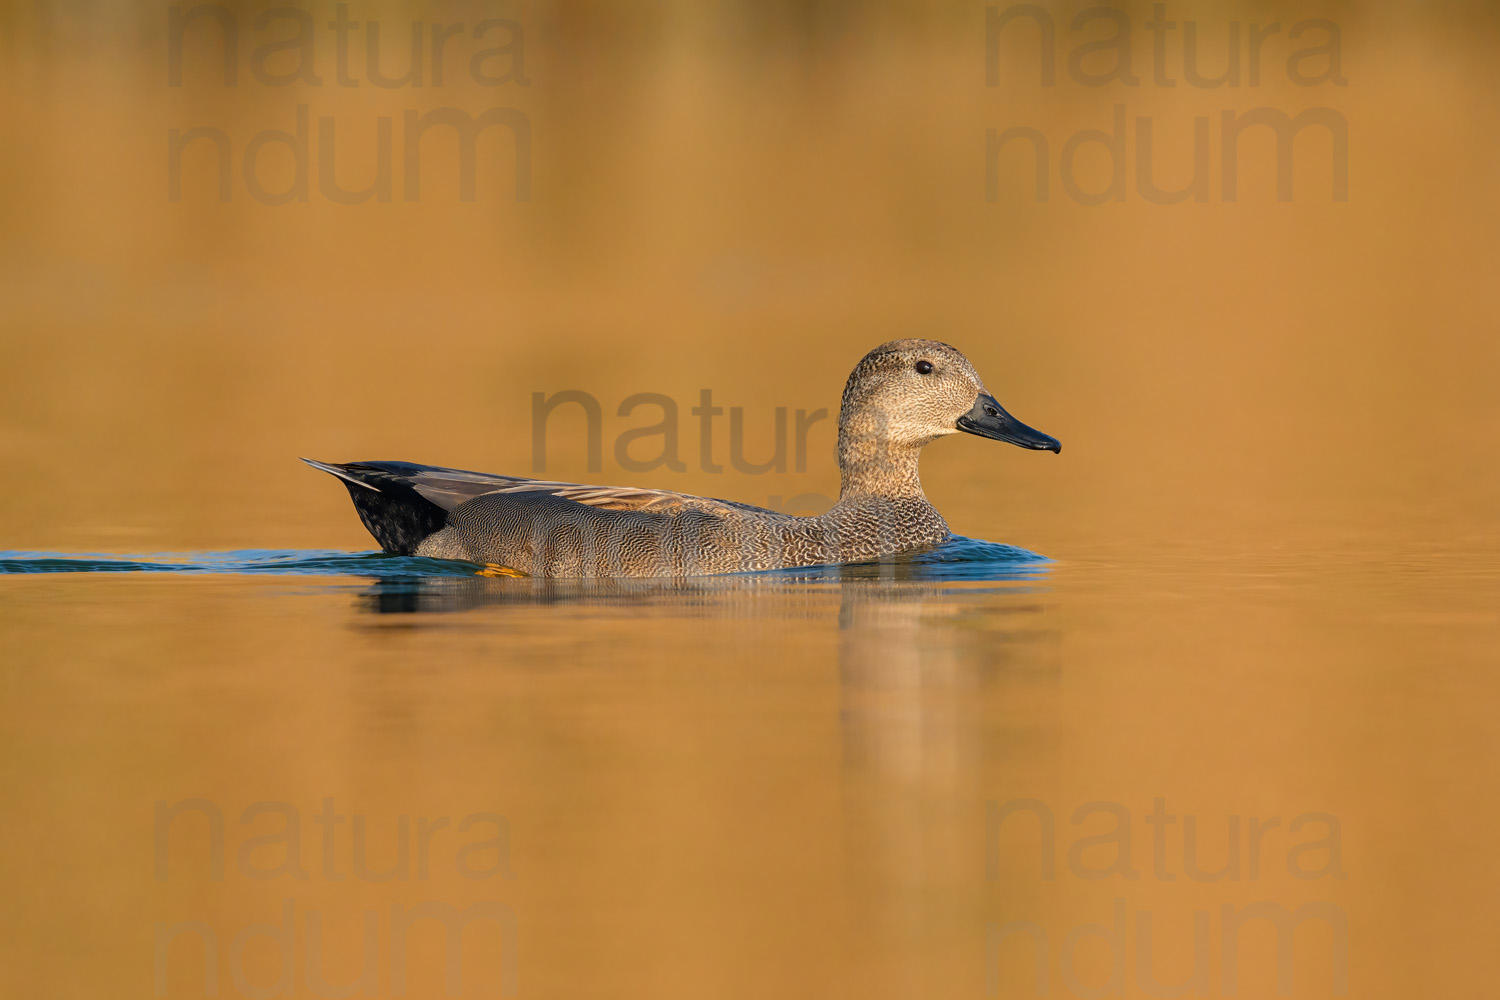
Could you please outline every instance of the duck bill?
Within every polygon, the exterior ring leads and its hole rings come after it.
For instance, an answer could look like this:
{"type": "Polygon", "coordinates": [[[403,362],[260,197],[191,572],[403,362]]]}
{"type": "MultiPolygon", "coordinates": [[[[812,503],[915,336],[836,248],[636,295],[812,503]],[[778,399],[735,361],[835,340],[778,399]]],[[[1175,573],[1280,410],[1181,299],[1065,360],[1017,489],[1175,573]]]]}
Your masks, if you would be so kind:
{"type": "Polygon", "coordinates": [[[980,394],[970,412],[957,419],[957,429],[982,437],[1007,442],[1030,450],[1044,450],[1060,453],[1060,441],[1024,424],[1012,416],[990,395],[980,394]]]}

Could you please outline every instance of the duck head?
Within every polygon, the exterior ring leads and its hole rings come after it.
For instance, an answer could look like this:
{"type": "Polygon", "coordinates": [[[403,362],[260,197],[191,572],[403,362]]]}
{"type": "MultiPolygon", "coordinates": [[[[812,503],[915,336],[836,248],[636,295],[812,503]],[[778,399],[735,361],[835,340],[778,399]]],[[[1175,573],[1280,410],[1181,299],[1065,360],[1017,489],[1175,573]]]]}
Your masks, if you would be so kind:
{"type": "Polygon", "coordinates": [[[845,387],[840,416],[841,453],[845,442],[878,440],[885,450],[914,450],[939,437],[961,431],[1031,449],[1060,453],[1060,441],[1014,419],[985,388],[982,380],[963,354],[949,345],[932,340],[908,339],[889,342],[872,350],[858,363],[845,387]]]}

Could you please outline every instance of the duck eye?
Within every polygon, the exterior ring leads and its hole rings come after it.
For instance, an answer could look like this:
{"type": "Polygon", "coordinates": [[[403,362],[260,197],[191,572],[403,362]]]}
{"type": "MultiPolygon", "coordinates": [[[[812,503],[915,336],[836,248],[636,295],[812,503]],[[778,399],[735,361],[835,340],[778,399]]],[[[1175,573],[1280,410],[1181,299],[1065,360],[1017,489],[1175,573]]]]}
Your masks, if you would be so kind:
{"type": "Polygon", "coordinates": [[[925,375],[933,372],[933,366],[929,361],[921,360],[915,364],[915,369],[917,373],[925,375]]]}

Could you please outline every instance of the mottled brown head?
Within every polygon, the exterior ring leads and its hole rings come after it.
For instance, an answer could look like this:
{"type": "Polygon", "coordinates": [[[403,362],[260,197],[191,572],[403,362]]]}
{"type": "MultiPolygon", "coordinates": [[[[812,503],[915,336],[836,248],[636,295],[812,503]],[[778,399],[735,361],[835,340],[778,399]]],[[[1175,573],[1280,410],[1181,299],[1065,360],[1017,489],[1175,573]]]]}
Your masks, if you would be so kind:
{"type": "Polygon", "coordinates": [[[844,389],[840,418],[841,453],[844,441],[877,441],[886,449],[916,449],[939,437],[960,431],[1009,442],[1028,449],[1061,451],[1058,441],[1015,420],[988,393],[980,376],[961,352],[949,345],[932,340],[910,339],[887,342],[868,353],[854,369],[844,389]]]}

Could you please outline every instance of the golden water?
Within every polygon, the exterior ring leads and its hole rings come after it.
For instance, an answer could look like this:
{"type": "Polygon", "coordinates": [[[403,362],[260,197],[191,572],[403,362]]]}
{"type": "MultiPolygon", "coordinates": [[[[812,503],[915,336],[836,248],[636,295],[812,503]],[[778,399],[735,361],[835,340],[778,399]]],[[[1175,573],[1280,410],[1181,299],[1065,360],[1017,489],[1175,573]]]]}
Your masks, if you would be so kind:
{"type": "MultiPolygon", "coordinates": [[[[730,408],[743,407],[745,461],[770,458],[775,410],[832,410],[853,361],[891,336],[937,336],[963,349],[1012,413],[1065,443],[1059,457],[960,436],[924,456],[924,486],[956,532],[1043,552],[1053,563],[979,580],[874,574],[597,589],[492,578],[56,572],[0,580],[1,993],[61,997],[266,995],[284,972],[296,997],[369,976],[373,995],[437,996],[456,966],[464,996],[701,998],[1070,996],[1187,981],[1200,955],[1206,996],[1274,997],[1280,960],[1297,995],[1378,998],[1478,996],[1495,980],[1500,600],[1497,224],[1497,20],[1488,5],[1168,4],[1169,17],[1198,24],[1208,74],[1221,71],[1227,24],[1329,18],[1341,25],[1344,86],[1289,83],[1283,30],[1258,86],[1210,90],[1152,84],[1148,4],[1129,5],[1140,85],[1083,86],[1067,77],[1066,53],[1083,38],[1059,15],[1058,83],[1044,88],[1025,32],[1006,35],[1000,87],[985,87],[984,8],[661,4],[649,10],[571,3],[472,10],[460,5],[350,5],[401,44],[410,22],[512,17],[526,29],[526,86],[476,87],[455,54],[445,88],[339,88],[328,28],[316,29],[322,85],[264,86],[249,75],[256,7],[240,12],[241,83],[223,87],[209,34],[186,46],[183,87],[169,87],[166,12],[143,5],[5,6],[0,219],[0,545],[15,552],[132,554],[369,549],[341,487],[295,460],[389,458],[524,474],[533,470],[532,393],[582,389],[602,406],[602,467],[590,471],[582,419],[560,409],[549,430],[547,477],[658,486],[760,503],[836,491],[831,420],[808,429],[806,469],[750,475],[730,464],[730,408]],[[1114,105],[1155,120],[1159,185],[1187,183],[1193,117],[1210,117],[1212,198],[1168,207],[1134,192],[1117,204],[1077,205],[1058,185],[1038,204],[1028,168],[1006,161],[997,202],[985,200],[985,129],[1036,126],[1058,151],[1080,129],[1109,129],[1114,105]],[[394,119],[393,200],[340,206],[320,196],[315,162],[308,202],[264,206],[247,195],[238,163],[253,134],[295,126],[298,103],[337,122],[343,187],[371,182],[376,118],[394,119]],[[521,109],[533,129],[531,200],[516,202],[508,134],[481,137],[477,200],[460,202],[451,149],[434,145],[419,201],[402,198],[402,113],[444,106],[521,109]],[[1349,122],[1349,200],[1332,201],[1327,135],[1299,137],[1293,201],[1277,202],[1271,142],[1245,136],[1238,202],[1221,198],[1220,111],[1333,107],[1349,122]],[[659,411],[616,412],[635,393],[666,393],[679,406],[681,470],[622,467],[615,442],[659,411]],[[182,201],[168,199],[167,132],[217,126],[235,143],[232,200],[217,202],[212,154],[185,161],[182,201]],[[399,927],[418,905],[486,908],[450,953],[434,920],[399,927]],[[1279,960],[1273,924],[1242,915],[1313,907],[1279,960]],[[693,408],[707,387],[722,408],[707,469],[693,408]],[[222,816],[221,878],[207,817],[222,816]]],[[[1097,148],[1078,157],[1086,188],[1106,183],[1097,148]]],[[[266,187],[291,180],[267,151],[266,187]]]]}

